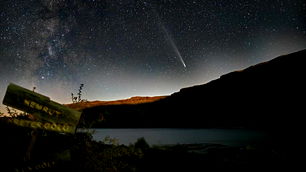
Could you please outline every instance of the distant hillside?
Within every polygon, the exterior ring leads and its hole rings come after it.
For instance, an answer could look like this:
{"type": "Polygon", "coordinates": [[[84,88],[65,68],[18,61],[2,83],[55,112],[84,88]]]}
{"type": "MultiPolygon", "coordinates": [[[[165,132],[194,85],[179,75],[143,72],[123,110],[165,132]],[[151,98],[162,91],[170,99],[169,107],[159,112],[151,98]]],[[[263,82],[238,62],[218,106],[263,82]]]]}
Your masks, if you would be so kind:
{"type": "Polygon", "coordinates": [[[127,99],[110,101],[92,101],[75,103],[71,104],[67,104],[66,106],[77,110],[81,110],[98,106],[115,105],[121,105],[136,104],[149,103],[157,101],[167,97],[168,96],[161,96],[149,97],[145,97],[135,96],[137,97],[132,97],[127,99]]]}
{"type": "Polygon", "coordinates": [[[83,114],[82,125],[96,127],[188,127],[199,128],[212,127],[259,128],[270,129],[288,126],[295,126],[300,118],[305,106],[302,102],[305,98],[305,69],[306,50],[278,57],[270,61],[256,65],[250,67],[240,71],[236,71],[222,76],[220,78],[205,84],[182,89],[178,92],[159,100],[150,102],[143,101],[140,103],[125,103],[103,104],[83,109],[83,114]]]}

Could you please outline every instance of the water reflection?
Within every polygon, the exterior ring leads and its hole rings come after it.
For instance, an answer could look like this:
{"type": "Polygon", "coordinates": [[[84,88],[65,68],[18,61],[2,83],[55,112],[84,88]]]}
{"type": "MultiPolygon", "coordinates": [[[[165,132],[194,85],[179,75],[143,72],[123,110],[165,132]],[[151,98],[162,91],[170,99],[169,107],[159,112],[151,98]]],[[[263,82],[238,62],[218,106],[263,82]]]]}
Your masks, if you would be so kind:
{"type": "Polygon", "coordinates": [[[241,146],[251,144],[257,142],[263,141],[266,137],[265,133],[258,131],[251,130],[233,129],[177,129],[173,128],[169,129],[165,128],[147,128],[143,129],[93,129],[93,138],[98,141],[102,141],[106,137],[108,136],[119,140],[119,144],[123,144],[128,145],[131,143],[135,143],[138,138],[144,137],[150,145],[176,144],[184,144],[207,143],[220,144],[232,146],[241,146]]]}

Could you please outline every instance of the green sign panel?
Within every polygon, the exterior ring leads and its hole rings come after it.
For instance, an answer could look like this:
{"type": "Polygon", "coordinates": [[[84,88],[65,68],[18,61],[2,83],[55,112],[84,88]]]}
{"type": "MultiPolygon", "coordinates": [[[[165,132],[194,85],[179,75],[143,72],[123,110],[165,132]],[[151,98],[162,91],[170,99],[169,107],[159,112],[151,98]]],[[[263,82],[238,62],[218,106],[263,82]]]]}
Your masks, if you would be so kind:
{"type": "Polygon", "coordinates": [[[54,131],[70,133],[74,133],[75,131],[81,115],[81,112],[71,109],[67,107],[56,102],[50,100],[50,98],[21,87],[14,84],[10,84],[7,89],[5,96],[3,100],[3,104],[31,114],[38,120],[36,121],[19,120],[15,119],[11,121],[17,125],[26,127],[37,128],[54,131]]]}

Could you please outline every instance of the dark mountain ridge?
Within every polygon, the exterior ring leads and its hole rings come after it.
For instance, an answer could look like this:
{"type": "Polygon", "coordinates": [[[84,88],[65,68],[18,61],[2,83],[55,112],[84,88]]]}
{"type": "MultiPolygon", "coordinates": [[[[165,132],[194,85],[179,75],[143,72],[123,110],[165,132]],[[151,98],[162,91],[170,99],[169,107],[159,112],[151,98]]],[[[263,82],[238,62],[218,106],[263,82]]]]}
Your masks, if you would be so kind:
{"type": "Polygon", "coordinates": [[[252,66],[241,71],[232,72],[221,77],[206,84],[181,89],[180,91],[158,101],[133,105],[110,105],[100,106],[84,109],[83,114],[83,121],[85,126],[114,128],[127,127],[181,127],[204,128],[208,127],[245,128],[270,129],[278,128],[286,126],[296,126],[304,111],[303,105],[303,101],[305,93],[305,71],[304,62],[306,58],[306,50],[302,50],[294,53],[278,57],[272,60],[252,66]]]}

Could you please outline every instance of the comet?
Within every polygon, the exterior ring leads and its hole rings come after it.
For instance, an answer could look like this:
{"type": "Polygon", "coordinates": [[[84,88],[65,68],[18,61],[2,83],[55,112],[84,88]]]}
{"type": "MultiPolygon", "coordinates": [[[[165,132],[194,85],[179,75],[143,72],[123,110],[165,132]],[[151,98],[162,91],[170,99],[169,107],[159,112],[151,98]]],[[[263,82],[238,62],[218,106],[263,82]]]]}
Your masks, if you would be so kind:
{"type": "Polygon", "coordinates": [[[174,52],[179,59],[182,64],[184,67],[185,68],[187,67],[181,54],[174,41],[164,25],[158,14],[154,9],[153,11],[155,14],[159,22],[158,22],[161,29],[165,36],[166,40],[167,40],[174,51],[174,52]]]}
{"type": "Polygon", "coordinates": [[[161,28],[164,33],[166,38],[169,42],[175,53],[180,60],[183,66],[186,68],[186,65],[181,54],[172,38],[168,32],[164,25],[160,24],[161,28]]]}

